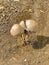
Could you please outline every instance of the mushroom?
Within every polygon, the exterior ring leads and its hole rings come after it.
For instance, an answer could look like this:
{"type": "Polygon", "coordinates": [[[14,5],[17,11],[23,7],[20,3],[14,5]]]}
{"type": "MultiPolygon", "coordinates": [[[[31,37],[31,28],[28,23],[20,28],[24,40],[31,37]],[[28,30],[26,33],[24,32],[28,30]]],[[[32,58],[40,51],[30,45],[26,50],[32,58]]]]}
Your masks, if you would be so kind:
{"type": "Polygon", "coordinates": [[[32,20],[26,20],[26,24],[27,30],[33,32],[34,31],[35,32],[36,31],[37,23],[36,21],[32,20]]]}
{"type": "Polygon", "coordinates": [[[21,21],[19,25],[25,29],[25,30],[30,31],[31,31],[31,32],[36,30],[37,24],[37,22],[33,20],[28,20],[24,21],[21,21]]]}
{"type": "Polygon", "coordinates": [[[14,24],[11,29],[10,32],[12,36],[18,35],[23,33],[24,31],[24,29],[18,24],[14,24]]]}
{"type": "Polygon", "coordinates": [[[26,28],[25,23],[27,22],[23,21],[20,21],[19,25],[23,27],[25,29],[26,28]]]}
{"type": "Polygon", "coordinates": [[[22,21],[18,24],[14,24],[11,29],[10,32],[12,36],[19,35],[21,34],[25,44],[26,42],[26,35],[28,39],[30,34],[31,36],[30,39],[32,36],[33,32],[36,32],[37,24],[37,22],[33,20],[25,20],[27,21],[22,21]],[[30,32],[31,32],[32,33],[30,33],[30,32]],[[28,33],[29,33],[29,34],[28,35],[28,33]]]}

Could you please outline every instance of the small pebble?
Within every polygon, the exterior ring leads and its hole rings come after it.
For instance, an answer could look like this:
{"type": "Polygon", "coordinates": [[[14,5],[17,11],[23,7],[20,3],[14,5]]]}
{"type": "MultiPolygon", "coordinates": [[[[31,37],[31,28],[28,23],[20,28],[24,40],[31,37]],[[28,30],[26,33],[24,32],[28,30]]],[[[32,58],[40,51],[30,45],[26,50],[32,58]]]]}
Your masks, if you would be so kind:
{"type": "Polygon", "coordinates": [[[40,12],[45,13],[44,11],[40,10],[40,12]]]}
{"type": "Polygon", "coordinates": [[[32,12],[32,9],[29,9],[29,12],[32,12]]]}
{"type": "Polygon", "coordinates": [[[24,59],[24,63],[25,62],[28,60],[24,59]]]}

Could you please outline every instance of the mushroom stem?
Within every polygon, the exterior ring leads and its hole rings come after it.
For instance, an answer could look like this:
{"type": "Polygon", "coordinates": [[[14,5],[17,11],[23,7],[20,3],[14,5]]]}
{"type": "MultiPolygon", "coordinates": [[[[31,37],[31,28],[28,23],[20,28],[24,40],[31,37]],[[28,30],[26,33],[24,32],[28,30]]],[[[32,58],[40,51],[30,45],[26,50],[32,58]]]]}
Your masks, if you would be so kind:
{"type": "Polygon", "coordinates": [[[22,33],[22,36],[23,46],[27,45],[26,36],[25,32],[23,35],[22,33]]]}
{"type": "Polygon", "coordinates": [[[24,36],[22,37],[24,37],[23,42],[24,40],[24,45],[27,45],[29,40],[28,41],[29,36],[28,32],[25,28],[24,32],[24,36]]]}

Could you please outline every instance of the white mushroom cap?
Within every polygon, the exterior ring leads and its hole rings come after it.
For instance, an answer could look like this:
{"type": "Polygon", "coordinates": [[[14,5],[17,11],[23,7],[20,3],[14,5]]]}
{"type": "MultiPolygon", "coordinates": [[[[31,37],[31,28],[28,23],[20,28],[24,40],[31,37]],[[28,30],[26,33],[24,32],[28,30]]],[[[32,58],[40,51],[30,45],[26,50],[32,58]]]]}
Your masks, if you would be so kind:
{"type": "Polygon", "coordinates": [[[24,21],[21,21],[19,25],[21,26],[25,29],[26,28],[25,25],[24,21]]]}
{"type": "Polygon", "coordinates": [[[11,29],[10,32],[12,36],[18,35],[24,32],[24,29],[18,24],[14,24],[11,29]]]}
{"type": "Polygon", "coordinates": [[[33,20],[26,20],[26,22],[27,30],[33,32],[31,31],[35,31],[37,26],[37,22],[33,20]]]}

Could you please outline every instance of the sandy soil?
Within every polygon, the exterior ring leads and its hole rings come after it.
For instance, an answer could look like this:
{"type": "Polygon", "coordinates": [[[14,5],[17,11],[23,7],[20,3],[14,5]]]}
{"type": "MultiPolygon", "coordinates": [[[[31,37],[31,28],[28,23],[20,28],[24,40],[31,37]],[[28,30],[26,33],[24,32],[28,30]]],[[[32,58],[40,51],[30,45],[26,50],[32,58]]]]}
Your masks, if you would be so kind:
{"type": "MultiPolygon", "coordinates": [[[[49,65],[49,27],[48,22],[49,24],[48,18],[49,20],[49,12],[48,14],[49,10],[49,1],[47,0],[35,0],[37,1],[33,0],[0,0],[0,65],[49,65]],[[32,41],[31,45],[30,43],[26,45],[23,46],[22,44],[23,42],[22,38],[20,36],[18,37],[14,36],[16,37],[12,37],[10,33],[11,26],[15,23],[18,23],[22,20],[31,19],[29,18],[36,20],[39,25],[38,24],[38,29],[37,34],[38,32],[37,37],[37,42],[35,39],[36,39],[36,35],[34,39],[35,41],[34,42],[32,41]]],[[[34,35],[33,36],[34,38],[34,35]]]]}

